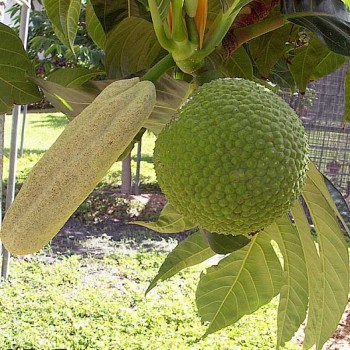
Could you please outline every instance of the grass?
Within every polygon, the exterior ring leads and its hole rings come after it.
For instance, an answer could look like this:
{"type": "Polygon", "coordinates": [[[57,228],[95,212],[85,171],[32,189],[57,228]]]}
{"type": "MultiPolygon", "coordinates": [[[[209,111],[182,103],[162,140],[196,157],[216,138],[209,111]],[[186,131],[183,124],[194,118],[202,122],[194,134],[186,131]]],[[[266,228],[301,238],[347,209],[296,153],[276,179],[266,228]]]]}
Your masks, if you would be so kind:
{"type": "MultiPolygon", "coordinates": [[[[190,269],[174,277],[169,281],[163,282],[145,297],[144,291],[165,257],[164,252],[143,250],[133,251],[116,248],[116,250],[100,259],[74,255],[67,258],[54,257],[50,264],[43,263],[38,255],[28,261],[16,259],[12,263],[10,280],[0,285],[0,318],[0,349],[26,348],[43,349],[118,349],[127,350],[131,349],[164,350],[172,349],[211,350],[216,349],[273,350],[276,328],[275,322],[277,299],[253,315],[244,317],[234,326],[199,340],[205,331],[205,326],[200,323],[194,303],[195,288],[199,275],[199,267],[190,269]]],[[[300,349],[295,345],[291,345],[285,349],[300,349]]]]}
{"type": "MultiPolygon", "coordinates": [[[[252,315],[244,317],[235,325],[200,340],[206,329],[197,315],[194,302],[196,285],[203,265],[188,269],[169,280],[161,283],[145,297],[144,293],[149,283],[155,275],[166,255],[163,249],[152,248],[151,243],[147,248],[130,248],[127,242],[118,242],[108,241],[112,248],[101,258],[91,252],[87,255],[72,254],[70,256],[54,253],[50,246],[40,253],[24,258],[13,258],[9,280],[0,284],[0,349],[63,349],[170,350],[217,350],[232,349],[236,350],[273,349],[276,335],[276,311],[278,300],[276,299],[252,315]]],[[[55,140],[66,124],[66,119],[60,114],[29,114],[26,131],[24,156],[19,160],[18,167],[21,182],[26,177],[29,170],[55,140]]],[[[142,175],[144,183],[155,183],[155,178],[152,163],[153,136],[147,135],[143,143],[142,175]]],[[[117,184],[120,180],[120,164],[115,164],[101,184],[117,184]]],[[[6,123],[6,145],[9,145],[10,116],[6,123]]],[[[296,344],[290,344],[285,349],[301,349],[296,344]]],[[[164,244],[168,248],[175,245],[171,239],[164,244]]],[[[97,244],[93,239],[88,243],[92,248],[97,244]]],[[[99,237],[100,242],[108,237],[99,237]]],[[[132,239],[137,242],[137,237],[132,239]]]]}

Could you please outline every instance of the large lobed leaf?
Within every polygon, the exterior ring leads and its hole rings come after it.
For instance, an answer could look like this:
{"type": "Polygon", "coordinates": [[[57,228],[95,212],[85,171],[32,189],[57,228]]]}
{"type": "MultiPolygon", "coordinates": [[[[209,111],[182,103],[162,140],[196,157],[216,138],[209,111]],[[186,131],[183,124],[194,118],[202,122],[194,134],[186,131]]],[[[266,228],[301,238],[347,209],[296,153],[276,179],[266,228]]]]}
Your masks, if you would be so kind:
{"type": "Polygon", "coordinates": [[[312,281],[316,284],[310,288],[318,288],[314,293],[314,300],[310,299],[309,315],[305,333],[305,347],[308,348],[315,344],[317,349],[321,349],[323,345],[331,336],[336,328],[347,304],[349,289],[349,260],[348,249],[344,235],[339,225],[337,216],[338,210],[333,201],[328,191],[323,178],[311,164],[302,195],[307,205],[316,230],[319,249],[320,271],[321,273],[317,275],[318,281],[312,281]]]}
{"type": "Polygon", "coordinates": [[[341,55],[350,56],[350,19],[345,4],[340,0],[318,0],[314,1],[306,0],[281,0],[281,10],[285,17],[285,18],[294,23],[304,27],[315,33],[325,46],[326,46],[331,50],[341,55]]]}
{"type": "Polygon", "coordinates": [[[145,11],[143,10],[141,5],[139,1],[135,0],[90,0],[93,7],[95,13],[103,29],[106,34],[108,33],[123,20],[128,17],[133,16],[139,17],[145,15],[145,11]]]}
{"type": "Polygon", "coordinates": [[[281,281],[282,269],[278,258],[271,244],[269,236],[263,233],[257,235],[252,239],[250,244],[232,253],[220,261],[217,266],[208,267],[207,273],[202,273],[196,294],[196,302],[201,319],[210,322],[205,335],[212,333],[234,323],[244,315],[252,313],[265,304],[278,294],[281,286],[281,281]]]}
{"type": "Polygon", "coordinates": [[[222,78],[233,77],[244,78],[249,80],[253,80],[253,67],[249,56],[246,50],[242,46],[231,55],[229,57],[223,48],[216,49],[213,53],[208,56],[207,59],[206,67],[203,71],[199,77],[201,81],[207,82],[213,79],[222,78]]]}
{"type": "Polygon", "coordinates": [[[96,45],[102,49],[105,49],[105,45],[106,37],[105,33],[100,21],[99,20],[96,15],[93,7],[91,3],[92,2],[89,2],[86,7],[86,28],[88,32],[89,35],[96,45]]]}
{"type": "Polygon", "coordinates": [[[291,222],[287,214],[265,229],[277,243],[283,255],[284,267],[282,286],[281,288],[277,322],[278,327],[277,338],[277,347],[282,346],[293,337],[294,334],[298,329],[305,318],[308,304],[308,280],[305,255],[309,252],[304,251],[301,235],[306,235],[310,236],[310,231],[308,227],[306,231],[300,232],[291,222]]]}
{"type": "Polygon", "coordinates": [[[156,89],[157,93],[157,99],[155,107],[150,117],[145,121],[145,127],[157,135],[171,119],[175,114],[181,105],[185,102],[186,98],[190,95],[192,89],[191,85],[184,81],[173,79],[170,75],[165,74],[155,82],[156,89]]]}
{"type": "Polygon", "coordinates": [[[210,232],[206,230],[202,230],[204,234],[211,249],[218,254],[223,254],[223,255],[231,253],[242,248],[250,243],[250,239],[243,235],[226,235],[215,233],[210,232]]]}
{"type": "Polygon", "coordinates": [[[78,28],[79,17],[81,8],[81,0],[44,0],[44,6],[46,10],[47,14],[51,21],[56,34],[63,43],[74,53],[74,43],[78,28]]]}
{"type": "Polygon", "coordinates": [[[285,54],[286,42],[288,41],[291,30],[292,25],[285,25],[277,30],[272,31],[250,41],[249,43],[249,47],[251,55],[261,75],[266,78],[268,77],[272,70],[272,69],[283,56],[285,54]]]}
{"type": "Polygon", "coordinates": [[[153,230],[157,232],[164,233],[177,233],[185,231],[196,227],[197,225],[190,220],[182,214],[177,211],[170,203],[167,203],[163,209],[159,217],[155,222],[143,221],[135,221],[131,223],[133,223],[153,230]]]}
{"type": "Polygon", "coordinates": [[[23,47],[22,42],[14,31],[4,24],[0,23],[0,97],[0,114],[6,113],[12,108],[13,104],[28,104],[40,100],[41,96],[37,87],[34,83],[29,80],[27,74],[32,72],[32,66],[23,47]]]}
{"type": "MultiPolygon", "coordinates": [[[[49,101],[59,110],[64,113],[71,119],[78,115],[82,110],[86,108],[103,89],[114,80],[89,80],[94,76],[99,75],[102,71],[77,68],[75,69],[61,69],[57,70],[49,76],[49,80],[45,80],[40,78],[31,78],[35,83],[41,87],[49,101]]],[[[153,133],[158,134],[169,121],[176,112],[179,107],[190,93],[190,85],[183,81],[178,81],[173,79],[167,75],[163,75],[155,84],[157,92],[157,99],[155,109],[145,123],[145,127],[152,131],[153,133]]]]}
{"type": "Polygon", "coordinates": [[[307,84],[312,80],[316,80],[326,75],[331,73],[342,66],[347,61],[347,57],[335,53],[326,48],[316,36],[311,36],[311,39],[307,45],[297,48],[294,56],[290,63],[289,68],[300,91],[305,93],[307,84]]]}
{"type": "Polygon", "coordinates": [[[215,252],[210,248],[202,232],[197,231],[178,244],[173,251],[169,253],[160,268],[157,275],[152,281],[149,286],[146,292],[147,293],[156,286],[158,282],[168,279],[185,268],[199,264],[214,256],[215,256],[215,252]]]}
{"type": "Polygon", "coordinates": [[[127,17],[112,30],[107,34],[105,55],[105,64],[107,73],[109,78],[120,79],[150,68],[160,56],[162,49],[156,37],[152,24],[144,19],[135,17],[127,17]]]}

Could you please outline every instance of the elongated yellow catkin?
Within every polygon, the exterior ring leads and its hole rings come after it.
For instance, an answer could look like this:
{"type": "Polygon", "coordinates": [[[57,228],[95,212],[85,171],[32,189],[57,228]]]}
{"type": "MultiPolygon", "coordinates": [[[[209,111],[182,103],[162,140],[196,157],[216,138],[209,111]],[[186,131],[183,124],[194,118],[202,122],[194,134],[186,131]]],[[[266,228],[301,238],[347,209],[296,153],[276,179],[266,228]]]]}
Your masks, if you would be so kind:
{"type": "Polygon", "coordinates": [[[36,252],[46,245],[57,233],[73,213],[91,192],[130,143],[154,108],[156,93],[153,83],[146,81],[140,82],[137,78],[112,83],[79,115],[73,120],[68,125],[53,145],[44,155],[32,170],[5,216],[0,234],[1,239],[6,248],[14,255],[23,255],[36,252]]]}

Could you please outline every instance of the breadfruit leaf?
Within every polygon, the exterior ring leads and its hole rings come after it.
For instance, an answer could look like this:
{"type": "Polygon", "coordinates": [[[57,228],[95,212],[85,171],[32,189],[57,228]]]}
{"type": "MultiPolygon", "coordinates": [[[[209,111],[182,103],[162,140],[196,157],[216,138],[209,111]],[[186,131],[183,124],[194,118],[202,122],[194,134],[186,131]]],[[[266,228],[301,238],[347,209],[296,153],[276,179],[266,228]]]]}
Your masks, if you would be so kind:
{"type": "Polygon", "coordinates": [[[109,78],[123,78],[149,68],[153,65],[160,56],[163,51],[156,37],[152,24],[145,19],[134,17],[127,17],[112,30],[107,34],[105,56],[105,63],[107,74],[109,78]]]}
{"type": "Polygon", "coordinates": [[[309,302],[307,320],[307,324],[305,330],[306,337],[304,343],[306,350],[316,343],[316,330],[322,326],[322,315],[323,311],[321,306],[325,298],[327,298],[326,291],[322,286],[322,274],[323,276],[321,261],[314,241],[311,235],[310,226],[301,202],[297,202],[291,210],[295,223],[296,230],[298,231],[300,240],[303,248],[305,259],[308,280],[309,296],[309,302]]]}
{"type": "Polygon", "coordinates": [[[301,92],[305,92],[307,84],[312,80],[318,79],[328,74],[341,67],[347,59],[346,57],[335,53],[326,48],[316,36],[312,36],[312,37],[308,44],[297,49],[289,67],[291,72],[298,87],[301,92]]]}
{"type": "Polygon", "coordinates": [[[287,214],[268,227],[264,229],[277,243],[283,256],[284,266],[282,285],[280,293],[280,298],[278,311],[277,324],[278,328],[277,333],[277,349],[291,339],[302,323],[305,320],[308,303],[308,280],[305,255],[308,253],[304,249],[300,235],[302,234],[310,235],[309,229],[305,232],[300,232],[291,222],[287,214]]]}
{"type": "MultiPolygon", "coordinates": [[[[326,184],[324,175],[320,172],[318,170],[315,165],[311,162],[309,164],[309,169],[307,175],[310,180],[318,189],[324,198],[342,223],[344,227],[348,234],[350,234],[350,230],[345,220],[345,219],[344,215],[342,215],[338,208],[336,201],[336,197],[335,197],[331,195],[329,190],[329,186],[326,184]]],[[[339,200],[339,196],[338,198],[337,200],[339,200]]]]}
{"type": "Polygon", "coordinates": [[[99,20],[96,15],[93,7],[91,3],[92,2],[89,2],[86,7],[86,28],[88,33],[90,37],[99,48],[104,49],[105,47],[106,36],[103,28],[100,21],[99,20]]]}
{"type": "Polygon", "coordinates": [[[261,232],[252,238],[252,242],[241,249],[234,252],[223,259],[215,266],[208,268],[206,273],[202,273],[196,294],[196,302],[202,321],[208,321],[210,324],[204,336],[219,330],[234,323],[244,315],[252,313],[265,304],[278,294],[281,286],[282,269],[278,258],[272,246],[268,235],[261,232]]]}
{"type": "Polygon", "coordinates": [[[146,15],[146,11],[143,8],[141,1],[133,0],[90,0],[93,7],[95,13],[105,33],[107,33],[110,31],[124,19],[130,16],[143,17],[146,15]]]}
{"type": "Polygon", "coordinates": [[[191,85],[184,81],[174,79],[168,75],[165,74],[155,82],[156,89],[157,93],[157,98],[156,105],[151,115],[146,121],[144,126],[155,134],[159,134],[164,127],[170,120],[176,112],[180,106],[186,99],[189,95],[192,90],[191,85]]]}
{"type": "Polygon", "coordinates": [[[210,247],[215,253],[220,254],[228,254],[232,252],[242,248],[250,243],[250,239],[248,237],[241,235],[224,235],[210,232],[206,230],[203,230],[203,234],[204,234],[210,247]]]}
{"type": "Polygon", "coordinates": [[[44,0],[44,5],[48,16],[59,39],[74,53],[74,43],[78,28],[79,17],[81,9],[81,0],[44,0]]]}
{"type": "Polygon", "coordinates": [[[96,76],[104,74],[104,71],[98,69],[90,68],[67,68],[63,69],[57,69],[48,75],[47,80],[57,83],[63,86],[69,87],[80,86],[86,83],[90,80],[95,78],[96,76]]]}
{"type": "Polygon", "coordinates": [[[153,289],[159,281],[163,281],[170,278],[177,273],[185,268],[199,264],[214,256],[215,252],[210,248],[205,238],[201,231],[197,231],[182,241],[175,247],[173,251],[169,253],[160,268],[157,275],[152,281],[147,289],[146,293],[153,289]]]}
{"type": "Polygon", "coordinates": [[[6,113],[12,108],[13,104],[26,104],[38,101],[41,97],[38,89],[36,85],[28,79],[27,75],[33,68],[24,49],[21,41],[13,29],[1,23],[0,24],[0,34],[1,38],[0,45],[0,64],[1,68],[0,73],[0,114],[6,113]]]}
{"type": "Polygon", "coordinates": [[[331,50],[341,55],[350,56],[350,18],[345,5],[342,1],[336,0],[310,1],[312,0],[301,1],[297,0],[281,0],[281,11],[286,19],[296,24],[304,27],[315,33],[325,46],[326,46],[331,50]]]}
{"type": "Polygon", "coordinates": [[[332,183],[329,179],[324,176],[324,180],[328,190],[337,208],[340,218],[341,218],[346,230],[348,235],[350,236],[350,209],[343,196],[338,190],[332,183]]]}
{"type": "Polygon", "coordinates": [[[286,43],[289,37],[291,29],[291,25],[285,25],[278,29],[265,34],[254,39],[249,42],[249,46],[252,57],[257,66],[260,73],[263,77],[267,78],[271,72],[272,69],[278,62],[283,56],[285,52],[286,43]]]}
{"type": "MultiPolygon", "coordinates": [[[[201,74],[210,75],[211,77],[218,78],[235,77],[248,79],[249,80],[253,80],[253,68],[251,60],[247,52],[244,47],[239,47],[232,55],[228,56],[223,48],[219,48],[207,57],[207,71],[201,74]]],[[[199,79],[203,80],[200,74],[199,79]]]]}
{"type": "MultiPolygon", "coordinates": [[[[100,92],[100,91],[95,88],[89,87],[87,88],[79,86],[70,87],[66,87],[60,84],[39,78],[31,78],[37,85],[41,87],[44,92],[46,97],[52,104],[57,109],[65,114],[71,119],[80,114],[85,108],[89,106],[94,99],[100,92]]],[[[68,72],[71,69],[67,69],[68,72]]]]}
{"type": "Polygon", "coordinates": [[[349,260],[348,249],[343,232],[340,227],[336,214],[338,212],[325,184],[323,177],[315,172],[315,168],[311,167],[302,194],[310,213],[317,234],[321,264],[321,275],[318,276],[321,282],[322,298],[321,303],[317,306],[320,310],[320,321],[317,328],[307,328],[305,342],[310,347],[314,342],[317,349],[321,349],[323,345],[334,332],[343,313],[347,304],[349,289],[349,260]]]}
{"type": "Polygon", "coordinates": [[[173,206],[168,202],[163,209],[157,221],[153,222],[137,221],[131,222],[132,224],[136,224],[153,230],[162,233],[177,233],[185,231],[196,227],[196,224],[182,214],[176,211],[173,206]]]}

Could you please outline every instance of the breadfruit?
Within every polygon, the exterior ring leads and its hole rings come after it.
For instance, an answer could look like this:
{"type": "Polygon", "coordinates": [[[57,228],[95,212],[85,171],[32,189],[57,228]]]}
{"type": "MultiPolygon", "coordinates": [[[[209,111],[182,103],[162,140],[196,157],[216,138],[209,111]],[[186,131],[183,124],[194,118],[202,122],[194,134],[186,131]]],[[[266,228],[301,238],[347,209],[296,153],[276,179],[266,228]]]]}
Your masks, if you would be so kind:
{"type": "Polygon", "coordinates": [[[305,178],[309,159],[306,133],[300,119],[287,103],[270,90],[256,83],[242,79],[217,79],[198,88],[157,137],[154,153],[154,164],[157,177],[161,189],[175,209],[208,231],[224,234],[252,234],[264,228],[288,211],[300,194],[305,178]]]}
{"type": "Polygon", "coordinates": [[[0,238],[7,249],[14,255],[22,255],[36,252],[49,242],[104,176],[108,170],[130,144],[152,111],[156,101],[156,91],[153,83],[146,81],[140,82],[138,78],[115,81],[105,88],[95,99],[92,103],[70,122],[52,146],[43,156],[31,171],[14,201],[6,213],[0,234],[0,238]]]}

